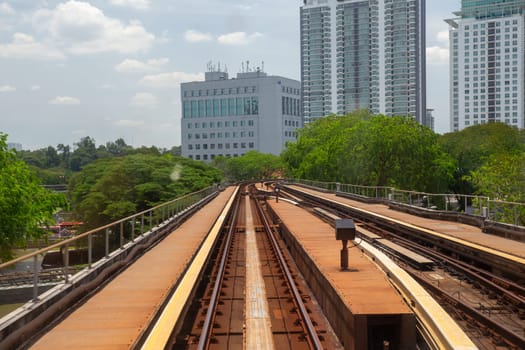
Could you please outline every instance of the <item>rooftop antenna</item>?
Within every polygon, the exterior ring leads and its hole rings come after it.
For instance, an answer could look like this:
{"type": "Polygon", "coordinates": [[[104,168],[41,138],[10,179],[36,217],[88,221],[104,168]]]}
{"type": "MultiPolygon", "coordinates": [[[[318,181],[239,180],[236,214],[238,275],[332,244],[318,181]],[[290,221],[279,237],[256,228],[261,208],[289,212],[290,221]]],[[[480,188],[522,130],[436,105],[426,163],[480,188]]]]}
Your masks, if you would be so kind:
{"type": "Polygon", "coordinates": [[[226,74],[228,71],[227,65],[224,65],[224,70],[226,74]]]}
{"type": "Polygon", "coordinates": [[[262,72],[264,72],[264,61],[262,61],[262,72]]]}
{"type": "Polygon", "coordinates": [[[247,69],[247,72],[250,72],[249,64],[249,60],[246,61],[247,67],[246,65],[247,69]]]}
{"type": "Polygon", "coordinates": [[[221,71],[220,62],[219,60],[218,62],[218,72],[220,72],[221,71]]]}
{"type": "Polygon", "coordinates": [[[244,73],[245,72],[244,67],[244,62],[242,62],[242,73],[244,73]]]}

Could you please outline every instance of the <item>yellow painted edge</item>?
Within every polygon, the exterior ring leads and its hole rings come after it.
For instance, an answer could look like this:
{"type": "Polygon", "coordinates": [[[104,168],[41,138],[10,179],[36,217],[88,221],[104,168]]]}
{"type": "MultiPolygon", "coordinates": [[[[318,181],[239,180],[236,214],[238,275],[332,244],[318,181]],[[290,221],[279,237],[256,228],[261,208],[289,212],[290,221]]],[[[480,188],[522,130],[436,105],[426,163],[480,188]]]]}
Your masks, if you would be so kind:
{"type": "Polygon", "coordinates": [[[173,330],[192,291],[199,275],[204,266],[212,247],[235,198],[239,188],[237,187],[209,233],[182,279],[179,285],[171,297],[141,349],[148,350],[157,350],[165,348],[173,330]]]}

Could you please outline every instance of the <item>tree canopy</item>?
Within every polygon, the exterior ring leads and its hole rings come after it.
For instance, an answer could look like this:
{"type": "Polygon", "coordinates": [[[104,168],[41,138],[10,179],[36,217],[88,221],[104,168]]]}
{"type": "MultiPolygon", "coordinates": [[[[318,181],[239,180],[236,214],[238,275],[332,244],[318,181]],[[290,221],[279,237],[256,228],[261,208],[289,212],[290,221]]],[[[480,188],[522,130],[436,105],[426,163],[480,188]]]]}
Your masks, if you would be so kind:
{"type": "Polygon", "coordinates": [[[132,154],[123,157],[105,158],[97,160],[87,165],[79,172],[72,177],[69,184],[69,189],[71,197],[71,206],[80,219],[88,223],[88,227],[97,227],[126,216],[146,209],[184,194],[196,191],[221,181],[220,171],[203,163],[167,154],[162,155],[154,154],[132,154]]]}
{"type": "Polygon", "coordinates": [[[426,191],[440,191],[447,188],[454,168],[454,160],[439,147],[437,134],[407,117],[371,116],[367,111],[358,111],[345,116],[330,116],[320,119],[300,130],[297,142],[289,144],[282,156],[292,176],[323,181],[335,181],[356,184],[382,186],[394,186],[399,188],[426,191]]]}
{"type": "Polygon", "coordinates": [[[65,198],[61,195],[52,193],[44,189],[36,176],[23,161],[19,160],[14,152],[7,149],[7,135],[0,133],[0,259],[4,261],[12,258],[13,247],[24,245],[27,240],[41,237],[46,233],[41,227],[53,224],[53,213],[61,206],[66,205],[65,198]]]}
{"type": "MultiPolygon", "coordinates": [[[[443,135],[440,139],[440,143],[443,149],[453,157],[458,162],[454,172],[454,179],[451,189],[454,193],[469,194],[473,194],[480,191],[476,190],[482,187],[479,176],[482,174],[478,172],[477,181],[472,181],[470,175],[478,170],[488,161],[492,158],[491,162],[494,163],[499,158],[503,159],[510,155],[518,155],[525,152],[525,132],[502,123],[491,123],[472,126],[457,132],[450,133],[443,135]]],[[[507,177],[506,173],[501,173],[501,176],[507,177]]]]}
{"type": "Polygon", "coordinates": [[[284,165],[279,156],[261,153],[257,151],[250,151],[239,157],[230,158],[220,157],[215,158],[211,165],[216,167],[222,170],[225,177],[230,181],[236,182],[237,181],[254,180],[267,179],[282,176],[284,165]]]}

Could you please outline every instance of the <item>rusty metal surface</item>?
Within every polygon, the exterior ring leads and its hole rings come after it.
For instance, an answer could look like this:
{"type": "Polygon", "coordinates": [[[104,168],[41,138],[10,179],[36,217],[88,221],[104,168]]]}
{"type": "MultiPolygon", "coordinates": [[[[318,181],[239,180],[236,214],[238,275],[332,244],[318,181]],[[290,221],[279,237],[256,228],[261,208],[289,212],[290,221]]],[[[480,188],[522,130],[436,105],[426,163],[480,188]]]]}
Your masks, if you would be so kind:
{"type": "Polygon", "coordinates": [[[79,308],[71,314],[33,345],[31,349],[129,349],[144,330],[175,282],[179,279],[186,265],[233,192],[231,188],[224,191],[209,204],[202,209],[154,248],[148,252],[79,308]]]}
{"type": "Polygon", "coordinates": [[[320,219],[307,213],[302,209],[283,201],[268,201],[279,217],[284,218],[285,224],[308,253],[319,269],[334,287],[354,315],[375,315],[412,314],[409,309],[381,271],[366,257],[356,248],[349,247],[349,271],[340,271],[340,258],[341,242],[336,241],[334,229],[320,219]]]}
{"type": "Polygon", "coordinates": [[[512,240],[482,232],[480,228],[473,226],[460,223],[419,217],[390,209],[386,205],[378,204],[369,204],[342,197],[335,196],[335,194],[328,193],[324,193],[301,187],[291,186],[305,192],[312,193],[318,196],[366,210],[385,216],[402,221],[408,222],[413,225],[445,234],[487,247],[491,248],[520,257],[525,258],[525,243],[512,240]]]}

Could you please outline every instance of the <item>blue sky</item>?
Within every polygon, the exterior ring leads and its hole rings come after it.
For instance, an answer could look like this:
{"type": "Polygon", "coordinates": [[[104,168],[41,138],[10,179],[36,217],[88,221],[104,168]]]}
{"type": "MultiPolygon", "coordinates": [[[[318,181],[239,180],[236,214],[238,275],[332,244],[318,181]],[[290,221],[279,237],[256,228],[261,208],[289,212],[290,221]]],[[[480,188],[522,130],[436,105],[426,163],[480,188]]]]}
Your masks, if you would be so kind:
{"type": "MultiPolygon", "coordinates": [[[[180,144],[180,82],[202,79],[208,61],[226,65],[231,75],[241,70],[241,62],[249,60],[252,66],[264,64],[266,73],[300,79],[299,34],[299,7],[302,1],[282,0],[59,0],[0,0],[0,131],[9,134],[8,141],[21,143],[25,149],[35,149],[61,143],[72,145],[85,136],[92,136],[99,145],[121,138],[136,147],[153,145],[169,148],[180,144]]],[[[448,132],[448,29],[443,19],[453,17],[452,12],[460,9],[460,0],[427,0],[427,107],[435,109],[436,132],[448,132]]]]}

